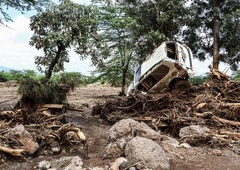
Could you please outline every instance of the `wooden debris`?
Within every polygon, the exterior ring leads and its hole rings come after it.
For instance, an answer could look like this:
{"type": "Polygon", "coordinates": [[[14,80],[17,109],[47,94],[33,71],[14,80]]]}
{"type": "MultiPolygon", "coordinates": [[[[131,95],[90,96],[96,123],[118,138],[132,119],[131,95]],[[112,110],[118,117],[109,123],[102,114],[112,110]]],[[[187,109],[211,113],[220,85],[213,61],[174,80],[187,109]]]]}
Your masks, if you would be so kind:
{"type": "Polygon", "coordinates": [[[61,109],[65,106],[62,104],[46,104],[42,105],[43,108],[47,108],[56,109],[61,109]]]}
{"type": "Polygon", "coordinates": [[[0,147],[0,151],[7,153],[13,156],[22,156],[22,154],[24,151],[24,149],[14,149],[2,146],[1,144],[0,147]]]}
{"type": "Polygon", "coordinates": [[[24,108],[7,112],[6,111],[0,112],[0,151],[7,153],[13,156],[20,156],[23,152],[30,155],[43,152],[42,150],[51,150],[51,145],[56,145],[61,148],[62,145],[64,147],[68,145],[84,144],[86,146],[87,139],[82,131],[80,126],[73,123],[66,124],[66,117],[64,114],[58,115],[54,114],[55,110],[51,109],[62,109],[63,105],[50,104],[44,105],[35,112],[30,112],[24,108]],[[77,138],[75,139],[75,143],[71,143],[70,139],[64,138],[64,135],[68,132],[72,132],[76,134],[77,138]],[[9,148],[4,145],[10,144],[16,149],[9,148]]]}
{"type": "Polygon", "coordinates": [[[212,116],[212,119],[217,122],[223,123],[224,124],[228,124],[234,126],[240,126],[240,122],[233,121],[221,118],[220,118],[216,116],[212,116]]]}
{"type": "Polygon", "coordinates": [[[178,93],[170,93],[170,92],[159,94],[149,94],[143,95],[139,93],[133,93],[126,97],[118,98],[114,100],[109,100],[102,105],[97,105],[93,107],[92,114],[95,115],[100,115],[100,118],[104,119],[112,123],[114,123],[122,119],[130,118],[144,122],[154,129],[176,136],[177,136],[181,127],[197,124],[205,125],[216,132],[215,134],[210,134],[210,135],[189,140],[197,145],[212,145],[227,146],[227,144],[233,140],[240,144],[239,137],[238,135],[226,135],[216,133],[224,128],[227,131],[234,129],[240,131],[240,87],[240,82],[232,82],[228,80],[228,76],[215,69],[210,66],[211,78],[201,86],[189,88],[184,91],[178,91],[178,93]]]}

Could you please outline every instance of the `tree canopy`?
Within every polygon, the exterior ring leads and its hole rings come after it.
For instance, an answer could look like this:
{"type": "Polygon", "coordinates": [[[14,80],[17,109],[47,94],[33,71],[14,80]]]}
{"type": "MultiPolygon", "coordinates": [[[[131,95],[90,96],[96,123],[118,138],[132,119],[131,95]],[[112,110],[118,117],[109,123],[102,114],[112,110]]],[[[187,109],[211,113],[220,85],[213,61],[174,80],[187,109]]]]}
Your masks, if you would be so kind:
{"type": "MultiPolygon", "coordinates": [[[[88,56],[92,59],[92,63],[97,66],[102,75],[122,76],[125,80],[128,74],[132,75],[133,60],[141,63],[146,57],[151,52],[164,41],[171,40],[182,42],[187,44],[193,51],[195,56],[203,60],[209,57],[213,57],[213,66],[218,69],[219,60],[229,63],[236,69],[239,61],[240,37],[240,21],[239,3],[235,0],[217,1],[219,0],[202,1],[204,0],[194,1],[188,6],[185,0],[121,0],[117,1],[101,0],[94,0],[93,5],[87,6],[81,5],[68,0],[61,0],[59,5],[53,3],[45,10],[32,17],[30,27],[35,32],[29,44],[39,49],[43,49],[45,56],[36,56],[35,61],[39,70],[45,71],[47,78],[50,78],[53,71],[64,70],[64,62],[68,62],[70,57],[67,53],[71,47],[83,58],[88,56]]],[[[121,81],[126,83],[126,80],[121,81]]]]}
{"type": "Polygon", "coordinates": [[[8,12],[8,9],[12,8],[18,11],[23,12],[29,11],[33,9],[38,10],[36,11],[41,11],[44,6],[50,1],[48,0],[13,0],[1,0],[0,3],[0,25],[3,25],[3,22],[4,20],[8,22],[8,21],[12,21],[12,19],[8,12]]]}
{"type": "Polygon", "coordinates": [[[231,65],[233,69],[237,69],[237,65],[240,60],[240,51],[239,53],[240,45],[240,5],[239,0],[223,0],[225,1],[213,0],[206,1],[200,0],[194,0],[188,8],[188,20],[186,20],[186,24],[187,28],[184,32],[184,42],[187,42],[190,47],[193,51],[196,57],[201,60],[205,60],[207,58],[213,57],[213,64],[214,68],[218,69],[219,61],[225,62],[231,65]]]}
{"type": "Polygon", "coordinates": [[[105,44],[103,48],[98,48],[99,54],[99,58],[104,55],[105,60],[103,60],[103,64],[98,66],[98,71],[100,74],[99,78],[107,77],[105,79],[114,84],[121,84],[122,90],[122,94],[126,93],[125,92],[126,80],[131,77],[133,70],[132,68],[133,62],[136,58],[134,57],[135,47],[130,30],[132,25],[136,24],[135,19],[127,16],[123,7],[118,5],[113,6],[109,6],[104,3],[100,5],[100,15],[98,24],[101,31],[99,31],[98,36],[100,40],[101,44],[105,44]]]}
{"type": "Polygon", "coordinates": [[[30,27],[34,32],[34,34],[31,38],[30,43],[31,46],[34,46],[38,49],[43,49],[44,55],[35,57],[35,63],[37,67],[41,72],[45,72],[46,79],[50,79],[52,72],[57,72],[64,69],[64,62],[69,62],[69,57],[70,57],[68,53],[70,48],[73,47],[77,52],[83,56],[88,54],[91,49],[89,44],[92,34],[95,34],[97,30],[95,16],[94,11],[92,6],[86,6],[75,3],[69,0],[64,0],[58,5],[53,3],[44,11],[37,14],[31,18],[30,27]]]}
{"type": "Polygon", "coordinates": [[[186,11],[184,7],[185,0],[119,0],[118,3],[125,8],[126,15],[136,20],[136,23],[131,26],[132,39],[136,48],[136,53],[139,59],[138,59],[140,63],[145,59],[147,55],[153,51],[153,49],[160,45],[163,41],[172,40],[179,41],[178,33],[181,29],[184,24],[184,15],[186,11]]]}

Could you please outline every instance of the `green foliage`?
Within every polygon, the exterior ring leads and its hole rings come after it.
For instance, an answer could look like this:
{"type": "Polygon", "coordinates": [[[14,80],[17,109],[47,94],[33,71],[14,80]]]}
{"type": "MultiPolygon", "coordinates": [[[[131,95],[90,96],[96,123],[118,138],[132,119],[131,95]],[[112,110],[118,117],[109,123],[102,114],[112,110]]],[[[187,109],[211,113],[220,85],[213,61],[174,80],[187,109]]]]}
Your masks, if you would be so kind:
{"type": "Polygon", "coordinates": [[[189,81],[192,83],[190,84],[196,85],[200,85],[204,83],[205,81],[209,80],[209,74],[207,73],[206,75],[196,76],[190,78],[189,81]]]}
{"type": "Polygon", "coordinates": [[[0,3],[0,25],[3,25],[3,20],[8,21],[12,21],[12,19],[8,13],[9,12],[7,12],[9,8],[12,8],[18,11],[25,12],[25,11],[29,11],[33,9],[37,10],[38,11],[42,10],[42,8],[50,1],[48,0],[13,0],[1,0],[0,3]]]}
{"type": "Polygon", "coordinates": [[[240,70],[233,72],[233,75],[231,76],[233,80],[238,81],[240,81],[240,70]]]}
{"type": "Polygon", "coordinates": [[[72,87],[72,88],[78,85],[83,85],[88,84],[88,76],[85,76],[80,73],[76,72],[65,72],[58,74],[54,74],[51,78],[49,82],[56,84],[56,83],[61,84],[67,85],[72,87]]]}
{"type": "Polygon", "coordinates": [[[69,57],[68,50],[73,47],[76,52],[84,57],[93,49],[93,44],[89,45],[90,39],[92,38],[92,34],[95,34],[97,30],[96,24],[96,20],[95,9],[91,6],[84,6],[73,2],[69,0],[62,0],[59,5],[53,3],[43,12],[41,12],[31,18],[30,27],[34,34],[31,38],[30,43],[31,46],[34,46],[38,49],[43,49],[44,53],[44,56],[35,56],[35,64],[37,65],[37,69],[42,72],[45,72],[46,79],[50,79],[53,71],[54,72],[64,71],[64,63],[69,61],[69,57]]]}
{"type": "Polygon", "coordinates": [[[49,103],[54,104],[63,104],[67,102],[67,93],[73,88],[72,84],[68,83],[62,84],[61,81],[53,83],[54,82],[47,82],[43,80],[45,79],[39,80],[37,80],[31,77],[26,77],[20,80],[20,84],[18,90],[18,94],[22,96],[21,98],[21,102],[22,106],[29,108],[35,109],[39,104],[45,104],[49,103]]]}
{"type": "Polygon", "coordinates": [[[222,1],[216,0],[211,0],[207,1],[201,0],[194,0],[189,9],[189,15],[186,21],[187,29],[183,32],[185,37],[184,40],[188,43],[189,47],[194,51],[195,56],[201,60],[204,60],[209,57],[213,57],[214,38],[213,40],[214,30],[214,22],[219,22],[219,29],[215,31],[217,31],[219,35],[218,40],[219,49],[218,50],[220,53],[220,61],[226,62],[232,66],[232,69],[237,69],[240,59],[240,55],[239,51],[240,47],[240,5],[239,0],[226,0],[222,1]]]}
{"type": "Polygon", "coordinates": [[[184,6],[184,0],[163,0],[159,1],[159,0],[154,1],[150,0],[119,0],[119,4],[124,8],[125,14],[136,21],[131,25],[130,29],[131,37],[132,41],[135,46],[135,53],[138,57],[138,61],[141,63],[146,57],[150,53],[158,46],[164,41],[169,40],[178,40],[178,33],[183,25],[185,25],[184,21],[184,17],[186,13],[184,6]]]}
{"type": "Polygon", "coordinates": [[[135,24],[135,19],[127,16],[123,8],[117,5],[113,6],[109,6],[104,4],[100,8],[99,23],[99,27],[101,30],[98,34],[99,40],[104,46],[98,48],[98,60],[101,59],[101,60],[97,65],[99,75],[97,79],[105,83],[110,83],[113,85],[121,85],[123,94],[125,91],[126,80],[130,77],[127,75],[131,75],[131,67],[135,59],[133,55],[135,47],[134,43],[131,36],[130,29],[131,25],[135,24]]]}
{"type": "Polygon", "coordinates": [[[5,71],[0,72],[0,82],[5,82],[10,80],[14,80],[19,81],[25,77],[30,77],[35,79],[38,80],[42,79],[43,76],[38,74],[34,71],[32,70],[25,70],[21,71],[17,70],[11,70],[8,72],[3,72],[5,71]]]}
{"type": "Polygon", "coordinates": [[[5,81],[11,80],[11,75],[7,72],[1,71],[0,74],[0,82],[7,82],[5,81]]]}

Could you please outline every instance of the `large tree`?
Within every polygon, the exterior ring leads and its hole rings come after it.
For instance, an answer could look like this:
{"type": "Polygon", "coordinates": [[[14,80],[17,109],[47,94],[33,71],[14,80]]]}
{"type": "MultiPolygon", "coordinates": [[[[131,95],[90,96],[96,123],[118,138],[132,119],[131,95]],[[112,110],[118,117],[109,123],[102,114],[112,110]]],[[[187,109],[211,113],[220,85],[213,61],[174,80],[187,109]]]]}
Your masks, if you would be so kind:
{"type": "Polygon", "coordinates": [[[23,12],[29,11],[33,9],[38,10],[36,11],[41,11],[44,6],[50,1],[48,0],[0,0],[0,25],[3,25],[3,22],[6,21],[12,21],[12,19],[8,12],[8,9],[12,8],[18,11],[23,12]]]}
{"type": "Polygon", "coordinates": [[[86,6],[75,3],[69,0],[62,0],[59,5],[52,3],[49,8],[44,11],[37,14],[31,18],[30,28],[34,31],[34,35],[32,36],[30,41],[30,45],[34,46],[38,49],[43,49],[44,55],[35,57],[35,62],[39,71],[45,72],[46,81],[50,79],[53,72],[64,70],[64,63],[69,61],[69,57],[68,52],[71,47],[80,54],[84,57],[84,55],[88,55],[91,50],[95,48],[89,44],[90,40],[97,31],[96,18],[95,10],[93,6],[86,6]]]}
{"type": "Polygon", "coordinates": [[[153,51],[153,49],[160,45],[163,41],[170,40],[174,40],[179,41],[178,33],[183,25],[184,21],[185,8],[184,6],[185,0],[118,0],[117,3],[122,5],[125,9],[126,15],[136,20],[135,24],[131,26],[131,30],[132,38],[135,43],[136,48],[136,52],[139,58],[139,62],[145,59],[147,55],[153,51]]]}
{"type": "Polygon", "coordinates": [[[226,62],[231,65],[233,69],[236,69],[240,60],[240,51],[239,53],[240,45],[240,5],[239,0],[226,0],[222,1],[218,0],[209,0],[207,1],[203,0],[194,0],[189,7],[189,20],[187,23],[187,28],[184,32],[185,40],[194,52],[195,56],[201,60],[205,60],[206,58],[213,57],[213,68],[218,69],[219,65],[219,61],[226,62]]]}
{"type": "Polygon", "coordinates": [[[127,83],[127,80],[132,79],[132,63],[134,60],[134,49],[135,49],[129,29],[131,25],[135,24],[135,20],[127,16],[122,7],[117,5],[111,6],[107,5],[103,3],[100,5],[99,25],[100,30],[98,34],[98,39],[100,39],[101,44],[105,44],[103,49],[98,47],[99,57],[104,59],[102,64],[98,66],[98,71],[100,74],[100,78],[108,79],[111,83],[116,84],[120,82],[122,89],[121,93],[125,95],[125,87],[127,83]]]}

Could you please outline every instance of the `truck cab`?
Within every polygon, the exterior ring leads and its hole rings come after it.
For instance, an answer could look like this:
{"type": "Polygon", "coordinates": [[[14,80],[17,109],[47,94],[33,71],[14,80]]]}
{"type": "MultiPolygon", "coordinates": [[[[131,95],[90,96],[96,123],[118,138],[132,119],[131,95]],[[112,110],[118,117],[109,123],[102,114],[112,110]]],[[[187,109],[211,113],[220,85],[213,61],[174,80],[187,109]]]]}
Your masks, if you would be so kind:
{"type": "Polygon", "coordinates": [[[192,52],[188,46],[172,41],[168,41],[163,43],[150,54],[140,66],[136,70],[134,76],[134,80],[130,86],[129,85],[128,92],[133,90],[137,90],[148,93],[160,93],[168,90],[172,90],[182,88],[186,88],[191,86],[190,81],[189,83],[188,78],[194,75],[193,57],[192,52]]]}

